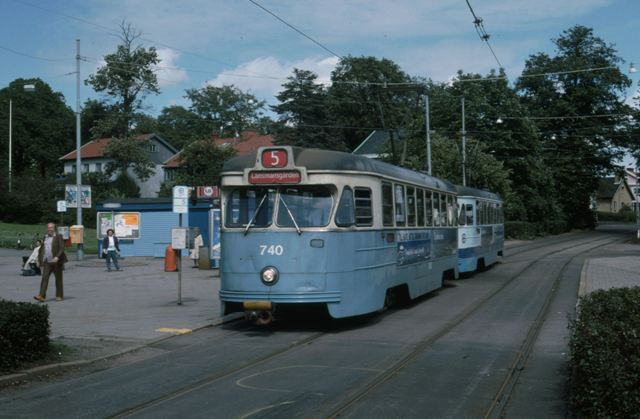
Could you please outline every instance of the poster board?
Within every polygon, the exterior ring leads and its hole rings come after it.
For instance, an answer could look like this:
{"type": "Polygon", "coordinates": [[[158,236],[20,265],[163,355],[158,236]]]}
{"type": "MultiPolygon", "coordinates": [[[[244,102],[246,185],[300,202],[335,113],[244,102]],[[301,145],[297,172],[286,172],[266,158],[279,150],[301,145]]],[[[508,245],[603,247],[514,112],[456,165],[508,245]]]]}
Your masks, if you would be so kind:
{"type": "MultiPolygon", "coordinates": [[[[69,184],[65,184],[65,194],[66,208],[77,208],[77,185],[69,184]]],[[[91,186],[85,185],[80,185],[80,199],[82,208],[91,208],[91,186]]]]}
{"type": "Polygon", "coordinates": [[[113,228],[116,236],[120,239],[140,239],[140,229],[141,217],[139,212],[97,212],[97,225],[96,230],[98,239],[104,238],[108,229],[113,228]]]}

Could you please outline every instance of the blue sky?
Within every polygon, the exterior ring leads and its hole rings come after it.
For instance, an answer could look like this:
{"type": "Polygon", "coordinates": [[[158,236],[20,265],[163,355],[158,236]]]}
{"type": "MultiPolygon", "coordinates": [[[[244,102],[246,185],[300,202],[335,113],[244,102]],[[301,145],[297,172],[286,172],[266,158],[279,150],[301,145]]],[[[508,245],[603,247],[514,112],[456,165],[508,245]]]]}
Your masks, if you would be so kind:
{"type": "MultiPolygon", "coordinates": [[[[283,24],[247,0],[69,0],[0,0],[0,89],[18,77],[39,77],[64,94],[69,106],[75,106],[75,62],[75,39],[81,39],[81,54],[86,60],[81,65],[82,80],[95,71],[104,55],[115,50],[119,23],[124,19],[141,31],[144,46],[156,46],[163,60],[158,75],[162,93],[146,100],[149,113],[156,115],[167,105],[189,105],[183,96],[186,88],[199,88],[208,83],[216,85],[232,84],[271,103],[284,80],[294,67],[315,71],[323,80],[328,78],[337,58],[283,24]]],[[[371,55],[396,61],[406,73],[444,81],[460,70],[484,74],[498,66],[487,46],[478,38],[466,0],[255,0],[340,55],[371,55]]],[[[492,46],[512,81],[519,75],[528,56],[541,51],[553,53],[552,39],[575,24],[592,27],[596,35],[615,45],[623,60],[640,68],[639,32],[640,26],[640,1],[633,0],[469,0],[476,14],[483,19],[492,46]]],[[[639,72],[629,75],[635,83],[627,95],[629,103],[638,103],[630,99],[637,93],[640,76],[639,72]]],[[[81,90],[81,101],[99,96],[83,83],[81,90]]]]}

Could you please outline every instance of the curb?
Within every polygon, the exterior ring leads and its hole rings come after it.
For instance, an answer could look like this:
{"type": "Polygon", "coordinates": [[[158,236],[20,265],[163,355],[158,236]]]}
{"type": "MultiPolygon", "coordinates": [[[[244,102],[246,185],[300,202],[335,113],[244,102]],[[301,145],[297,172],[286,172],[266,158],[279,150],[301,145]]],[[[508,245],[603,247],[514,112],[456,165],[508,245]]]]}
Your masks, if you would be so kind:
{"type": "Polygon", "coordinates": [[[582,297],[582,296],[586,295],[587,291],[586,289],[587,287],[587,273],[591,260],[590,258],[587,258],[584,263],[581,270],[580,276],[580,280],[578,292],[578,297],[582,297]]]}
{"type": "MultiPolygon", "coordinates": [[[[142,344],[123,349],[115,353],[105,355],[89,360],[81,360],[65,362],[39,366],[20,372],[4,376],[0,376],[0,388],[8,386],[15,381],[35,378],[44,374],[55,371],[62,370],[66,368],[76,367],[90,365],[94,363],[106,360],[130,353],[158,343],[167,340],[182,336],[182,334],[174,334],[161,337],[142,344]]],[[[234,322],[243,319],[245,315],[234,316],[228,319],[221,319],[210,324],[203,325],[191,330],[188,334],[193,333],[206,328],[215,327],[234,322]]]]}

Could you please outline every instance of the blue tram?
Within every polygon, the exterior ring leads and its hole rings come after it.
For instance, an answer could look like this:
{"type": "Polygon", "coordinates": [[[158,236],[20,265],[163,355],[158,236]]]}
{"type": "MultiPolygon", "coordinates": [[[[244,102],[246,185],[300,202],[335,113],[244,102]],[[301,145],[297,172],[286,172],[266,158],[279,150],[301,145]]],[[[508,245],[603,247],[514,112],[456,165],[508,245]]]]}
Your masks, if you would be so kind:
{"type": "Polygon", "coordinates": [[[503,202],[497,194],[469,187],[457,186],[458,216],[458,269],[460,273],[466,273],[484,269],[497,261],[499,256],[503,256],[504,238],[504,223],[503,202]]]}
{"type": "Polygon", "coordinates": [[[427,175],[348,153],[283,146],[261,148],[252,154],[233,158],[226,163],[221,174],[222,231],[221,238],[221,288],[219,293],[223,314],[243,311],[260,323],[268,323],[274,313],[293,305],[323,304],[333,318],[361,315],[383,309],[391,293],[414,298],[441,287],[445,276],[458,277],[457,240],[456,187],[451,183],[427,175]]]}

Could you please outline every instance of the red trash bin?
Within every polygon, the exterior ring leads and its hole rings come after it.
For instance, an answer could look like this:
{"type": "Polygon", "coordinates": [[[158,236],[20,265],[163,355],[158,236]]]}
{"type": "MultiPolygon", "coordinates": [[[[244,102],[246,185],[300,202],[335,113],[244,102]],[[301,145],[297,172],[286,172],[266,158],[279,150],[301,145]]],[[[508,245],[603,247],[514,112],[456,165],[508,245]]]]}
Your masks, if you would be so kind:
{"type": "Polygon", "coordinates": [[[167,245],[165,252],[165,261],[164,268],[165,272],[173,272],[178,271],[177,262],[177,251],[173,249],[171,245],[167,245]]]}

